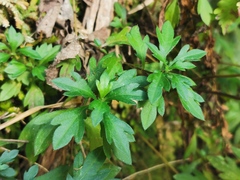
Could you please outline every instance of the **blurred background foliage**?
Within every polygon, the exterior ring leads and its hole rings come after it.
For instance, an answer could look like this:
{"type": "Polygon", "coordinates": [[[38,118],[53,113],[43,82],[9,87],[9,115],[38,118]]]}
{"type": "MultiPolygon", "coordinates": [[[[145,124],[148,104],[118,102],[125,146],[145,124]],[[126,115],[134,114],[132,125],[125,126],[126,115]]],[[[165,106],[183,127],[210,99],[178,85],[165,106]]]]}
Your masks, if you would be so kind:
{"type": "MultiPolygon", "coordinates": [[[[148,129],[144,131],[140,122],[140,110],[123,103],[113,103],[112,108],[115,113],[131,125],[135,133],[136,142],[130,144],[133,160],[133,166],[127,165],[113,159],[114,164],[122,167],[122,171],[117,176],[122,179],[132,174],[134,176],[124,179],[149,179],[204,180],[227,179],[225,180],[240,179],[239,159],[240,155],[240,87],[240,45],[239,41],[240,37],[238,0],[223,0],[217,1],[209,0],[199,0],[195,1],[187,0],[151,1],[150,5],[145,6],[141,0],[118,0],[129,13],[121,28],[111,27],[112,32],[118,32],[125,26],[139,25],[143,36],[147,34],[156,42],[155,27],[160,26],[163,20],[170,20],[175,29],[176,34],[181,35],[182,39],[176,54],[183,44],[190,44],[192,48],[198,48],[207,51],[207,56],[201,62],[197,62],[194,71],[183,73],[196,81],[195,90],[203,96],[205,102],[202,106],[206,121],[199,121],[184,111],[177,98],[176,91],[165,95],[166,103],[166,114],[162,117],[158,116],[154,124],[148,129]],[[144,5],[138,11],[130,11],[139,5],[144,5]],[[203,7],[208,7],[206,12],[203,7]]],[[[25,40],[32,46],[48,41],[57,44],[57,38],[49,38],[32,36],[36,29],[36,22],[38,18],[38,0],[21,1],[9,0],[0,0],[0,41],[5,42],[4,30],[11,25],[18,29],[25,36],[25,40]]],[[[24,159],[20,158],[14,162],[21,178],[24,170],[36,160],[40,164],[53,153],[55,158],[47,162],[49,169],[61,164],[66,164],[72,160],[68,153],[77,151],[79,149],[73,149],[73,145],[69,144],[67,148],[52,152],[50,148],[37,158],[28,157],[24,159]]],[[[23,105],[23,98],[28,89],[23,89],[12,99],[0,102],[0,117],[1,123],[10,119],[19,113],[28,110],[23,105]]],[[[0,132],[0,146],[10,149],[17,148],[17,142],[11,141],[12,138],[17,140],[22,129],[29,120],[28,118],[21,122],[8,127],[0,132]]],[[[43,91],[47,104],[58,102],[62,95],[42,82],[38,85],[43,91]]],[[[79,0],[71,0],[76,18],[82,21],[86,7],[86,2],[79,0]]],[[[137,67],[138,62],[133,55],[129,55],[127,47],[120,47],[121,52],[127,60],[125,68],[137,67]]],[[[6,75],[1,64],[0,69],[0,86],[6,81],[6,75]]],[[[84,149],[89,150],[89,137],[85,136],[83,142],[84,149]]],[[[27,157],[25,150],[21,146],[20,154],[27,157]]],[[[147,61],[152,61],[151,56],[147,55],[147,61]]]]}

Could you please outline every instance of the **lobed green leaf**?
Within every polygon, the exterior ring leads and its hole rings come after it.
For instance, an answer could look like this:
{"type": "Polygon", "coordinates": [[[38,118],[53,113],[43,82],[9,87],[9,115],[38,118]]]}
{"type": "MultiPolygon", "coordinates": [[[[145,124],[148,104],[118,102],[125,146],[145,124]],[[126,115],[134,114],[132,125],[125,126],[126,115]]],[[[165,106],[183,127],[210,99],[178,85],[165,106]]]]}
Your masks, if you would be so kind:
{"type": "Polygon", "coordinates": [[[98,90],[100,94],[100,97],[103,98],[110,92],[112,85],[112,83],[110,83],[110,78],[106,70],[105,70],[101,76],[100,75],[100,80],[96,80],[96,85],[98,90]]]}
{"type": "Polygon", "coordinates": [[[13,80],[14,79],[15,79],[26,71],[27,68],[26,67],[24,64],[18,61],[14,60],[12,60],[7,66],[4,70],[4,72],[6,72],[7,73],[9,78],[13,80]]]}
{"type": "Polygon", "coordinates": [[[32,70],[32,74],[33,76],[38,78],[39,79],[43,81],[45,81],[45,73],[46,67],[44,66],[35,66],[32,70]]]}
{"type": "Polygon", "coordinates": [[[123,44],[127,44],[127,45],[129,44],[127,39],[126,34],[130,31],[130,27],[125,27],[125,28],[121,30],[118,34],[113,34],[109,37],[108,38],[106,41],[106,43],[102,46],[111,46],[123,44]]]}
{"type": "Polygon", "coordinates": [[[130,104],[136,104],[136,101],[141,101],[146,99],[146,95],[145,91],[142,90],[138,88],[139,86],[139,84],[135,83],[131,83],[131,84],[124,86],[123,86],[112,91],[106,96],[106,100],[115,100],[124,102],[130,104]]]}
{"type": "Polygon", "coordinates": [[[4,62],[8,61],[8,59],[12,56],[8,53],[0,53],[0,63],[4,63],[4,62]]]}
{"type": "Polygon", "coordinates": [[[12,51],[15,52],[15,51],[24,41],[24,37],[21,33],[17,33],[15,29],[11,26],[10,27],[6,32],[5,34],[8,42],[10,46],[12,51]]]}
{"type": "Polygon", "coordinates": [[[145,64],[145,60],[147,52],[148,47],[146,43],[149,42],[149,37],[147,36],[146,35],[142,41],[142,39],[139,29],[139,27],[137,26],[135,26],[131,28],[130,32],[126,34],[128,40],[133,49],[136,51],[136,56],[141,60],[143,65],[145,64]]]}
{"type": "Polygon", "coordinates": [[[12,162],[17,155],[18,155],[19,151],[20,150],[12,150],[8,152],[8,151],[3,152],[1,156],[0,157],[0,163],[3,164],[7,163],[12,162]]]}
{"type": "Polygon", "coordinates": [[[29,170],[24,172],[24,174],[23,179],[26,180],[33,180],[36,175],[38,174],[38,169],[39,171],[38,165],[34,165],[30,167],[29,170]]]}
{"type": "Polygon", "coordinates": [[[104,125],[105,134],[107,142],[108,143],[111,145],[114,155],[120,160],[128,164],[130,164],[132,163],[130,151],[129,146],[129,142],[132,142],[134,139],[133,134],[134,132],[130,126],[126,123],[122,121],[115,116],[110,113],[105,113],[103,121],[104,125]]]}
{"type": "Polygon", "coordinates": [[[80,77],[81,76],[76,73],[72,73],[74,74],[71,76],[75,76],[75,81],[71,79],[66,77],[62,77],[54,79],[52,81],[56,86],[65,91],[67,91],[63,94],[70,97],[81,96],[82,96],[86,98],[96,98],[95,94],[94,94],[86,81],[80,77]]]}
{"type": "Polygon", "coordinates": [[[15,81],[8,81],[4,83],[1,87],[0,97],[0,101],[4,101],[10,99],[12,97],[17,95],[17,93],[18,95],[21,89],[21,83],[18,82],[18,83],[15,81]]]}
{"type": "Polygon", "coordinates": [[[32,47],[25,47],[18,49],[18,53],[19,52],[25,56],[26,56],[33,59],[40,60],[41,60],[42,57],[39,55],[37,51],[32,49],[32,47]]]}
{"type": "Polygon", "coordinates": [[[55,150],[63,147],[69,143],[73,136],[74,138],[75,136],[75,142],[78,143],[79,143],[83,136],[85,127],[84,125],[85,113],[86,107],[82,106],[83,107],[73,109],[69,109],[56,116],[51,122],[52,125],[61,125],[54,131],[53,140],[53,147],[55,150]]]}
{"type": "Polygon", "coordinates": [[[23,104],[24,106],[28,106],[30,108],[37,107],[35,106],[40,106],[44,105],[44,96],[42,91],[39,87],[35,85],[31,85],[31,86],[26,95],[24,98],[23,104]]]}

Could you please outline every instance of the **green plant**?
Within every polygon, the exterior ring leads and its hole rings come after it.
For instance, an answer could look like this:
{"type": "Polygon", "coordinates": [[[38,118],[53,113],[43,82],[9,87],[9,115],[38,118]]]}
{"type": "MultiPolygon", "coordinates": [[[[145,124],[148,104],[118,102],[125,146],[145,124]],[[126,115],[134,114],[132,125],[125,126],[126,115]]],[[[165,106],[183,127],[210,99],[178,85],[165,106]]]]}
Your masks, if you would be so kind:
{"type": "Polygon", "coordinates": [[[231,25],[237,22],[237,24],[239,24],[239,20],[237,20],[238,14],[237,15],[238,9],[238,5],[237,7],[238,0],[232,0],[228,1],[224,0],[220,0],[217,5],[218,7],[214,10],[214,14],[216,14],[216,16],[219,21],[219,25],[221,26],[223,34],[226,34],[228,31],[229,27],[231,27],[231,25]]]}
{"type": "Polygon", "coordinates": [[[0,0],[0,26],[7,27],[11,26],[10,25],[10,23],[9,23],[13,16],[15,22],[15,26],[19,29],[22,29],[23,31],[24,32],[29,31],[30,27],[29,26],[24,20],[28,19],[26,18],[30,18],[36,20],[37,20],[37,14],[36,9],[37,11],[37,5],[36,7],[37,2],[36,0],[32,0],[30,3],[24,0],[20,0],[16,2],[17,1],[11,0],[0,0]]]}
{"type": "MultiPolygon", "coordinates": [[[[148,46],[153,53],[153,56],[157,58],[159,62],[147,65],[156,67],[154,71],[149,71],[149,76],[138,75],[136,69],[124,70],[121,57],[114,53],[110,53],[106,55],[98,61],[94,58],[90,58],[89,65],[90,72],[84,80],[77,72],[72,72],[71,77],[61,77],[51,80],[55,85],[64,91],[64,95],[71,99],[81,97],[82,101],[81,107],[70,108],[63,110],[58,110],[51,112],[43,112],[30,121],[23,130],[20,135],[20,139],[24,139],[29,141],[26,148],[27,157],[34,157],[45,151],[48,146],[52,143],[54,150],[62,148],[69,144],[73,137],[77,145],[83,139],[85,131],[90,142],[90,149],[97,153],[101,161],[96,159],[100,175],[102,165],[106,158],[111,158],[112,154],[119,160],[127,164],[132,164],[131,153],[129,143],[134,141],[134,131],[128,123],[122,120],[111,110],[111,101],[119,101],[126,104],[143,106],[141,116],[143,128],[146,129],[151,125],[156,118],[157,112],[163,117],[165,108],[163,94],[164,89],[167,93],[171,89],[176,89],[183,107],[194,116],[204,121],[204,118],[198,102],[203,102],[202,97],[192,90],[191,86],[196,85],[190,78],[173,72],[175,70],[179,70],[183,71],[194,68],[192,61],[196,61],[205,55],[205,52],[201,50],[189,50],[189,45],[185,45],[178,54],[172,61],[167,58],[167,56],[177,44],[181,37],[174,37],[174,32],[170,22],[166,22],[161,32],[157,27],[157,34],[160,45],[158,49],[154,44],[149,42],[148,35],[142,40],[138,27],[123,29],[120,33],[111,36],[103,46],[118,44],[130,44],[136,52],[136,56],[141,60],[143,69],[145,65],[146,54],[148,46]],[[34,148],[34,152],[28,151],[34,148]]],[[[78,154],[75,158],[80,159],[78,162],[82,165],[82,157],[78,154]]],[[[110,166],[113,171],[117,173],[118,168],[114,166],[110,166]]],[[[82,177],[81,171],[72,176],[82,177]]],[[[85,161],[86,164],[91,156],[92,156],[90,152],[85,161]]],[[[70,174],[67,178],[71,179],[70,174]]]]}
{"type": "Polygon", "coordinates": [[[6,38],[6,42],[0,42],[0,63],[2,67],[2,71],[8,76],[3,78],[4,82],[1,87],[0,97],[0,101],[5,101],[15,96],[19,95],[19,99],[23,99],[23,106],[33,107],[41,105],[44,105],[44,96],[42,91],[40,87],[41,81],[45,81],[45,70],[50,62],[53,60],[60,49],[59,44],[53,47],[51,43],[49,45],[45,43],[40,46],[37,46],[34,50],[34,48],[30,46],[26,46],[24,42],[24,36],[20,33],[16,32],[16,30],[11,26],[5,33],[6,38]],[[27,87],[27,94],[24,93],[24,88],[27,87]],[[18,94],[25,94],[23,97],[18,94]]]}
{"type": "Polygon", "coordinates": [[[191,86],[194,86],[195,84],[190,78],[183,75],[172,72],[175,70],[183,71],[194,68],[196,66],[191,61],[197,61],[206,54],[203,50],[194,49],[189,51],[189,45],[183,46],[176,57],[171,61],[167,59],[167,56],[180,40],[180,37],[178,36],[174,38],[174,31],[169,21],[163,25],[161,32],[158,28],[156,30],[159,43],[159,49],[153,43],[146,43],[152,52],[154,57],[159,61],[158,68],[153,71],[148,77],[147,79],[150,84],[147,90],[148,96],[148,101],[143,108],[141,115],[144,129],[146,129],[152,124],[156,117],[157,112],[163,116],[165,111],[164,106],[163,90],[168,92],[171,88],[176,89],[180,100],[184,108],[194,116],[199,119],[204,120],[204,116],[199,105],[199,103],[204,101],[202,97],[198,94],[192,90],[191,86]]]}
{"type": "Polygon", "coordinates": [[[16,156],[17,156],[19,151],[17,150],[13,150],[9,152],[7,151],[5,151],[0,157],[0,178],[10,178],[15,176],[17,172],[13,169],[14,168],[9,167],[8,163],[12,162],[16,156]]]}

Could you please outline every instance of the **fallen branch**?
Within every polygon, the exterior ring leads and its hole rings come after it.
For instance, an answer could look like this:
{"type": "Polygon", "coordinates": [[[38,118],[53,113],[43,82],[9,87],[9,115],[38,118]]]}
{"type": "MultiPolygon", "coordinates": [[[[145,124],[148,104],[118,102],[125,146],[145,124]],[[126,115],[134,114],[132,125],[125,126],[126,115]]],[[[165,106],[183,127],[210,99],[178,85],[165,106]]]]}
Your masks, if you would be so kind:
{"type": "Polygon", "coordinates": [[[73,100],[66,102],[67,103],[63,102],[58,103],[42,106],[38,106],[30,109],[18,115],[10,120],[5,122],[6,123],[0,124],[0,130],[1,130],[11,125],[16,123],[29,116],[43,109],[53,108],[70,107],[74,105],[79,104],[79,102],[74,100],[73,98],[73,100]]]}
{"type": "MultiPolygon", "coordinates": [[[[139,171],[132,174],[122,179],[123,180],[131,180],[135,178],[136,178],[136,176],[142,175],[158,169],[162,168],[166,166],[165,162],[164,164],[155,165],[155,166],[139,171]]],[[[179,159],[181,160],[177,160],[169,162],[168,163],[168,164],[173,165],[181,163],[190,160],[188,159],[179,159]]]]}

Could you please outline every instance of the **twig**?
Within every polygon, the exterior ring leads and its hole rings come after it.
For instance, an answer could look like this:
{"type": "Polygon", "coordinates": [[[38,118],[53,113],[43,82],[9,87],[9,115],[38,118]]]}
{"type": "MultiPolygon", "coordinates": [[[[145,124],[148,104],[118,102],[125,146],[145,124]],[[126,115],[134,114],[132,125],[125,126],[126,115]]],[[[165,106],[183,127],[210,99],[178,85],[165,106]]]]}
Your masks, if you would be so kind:
{"type": "MultiPolygon", "coordinates": [[[[128,176],[121,180],[129,180],[133,179],[137,176],[148,173],[155,170],[162,168],[166,166],[165,162],[164,164],[155,165],[155,166],[139,171],[132,174],[128,176]]],[[[190,160],[188,159],[183,160],[185,159],[183,159],[179,159],[181,160],[177,160],[168,162],[168,164],[172,166],[173,165],[181,163],[190,160]]]]}
{"type": "Polygon", "coordinates": [[[209,93],[212,94],[216,94],[222,96],[223,96],[237,100],[240,100],[240,97],[239,96],[235,96],[230,94],[225,93],[216,91],[209,91],[199,90],[199,92],[209,93]]]}
{"type": "Polygon", "coordinates": [[[79,144],[80,144],[81,151],[83,155],[84,158],[86,158],[86,154],[84,148],[82,144],[82,142],[81,140],[79,144]]]}
{"type": "Polygon", "coordinates": [[[208,79],[212,78],[210,79],[217,78],[227,78],[240,77],[240,74],[228,74],[226,75],[218,75],[208,76],[204,76],[196,78],[192,78],[195,80],[200,79],[208,79]]]}
{"type": "Polygon", "coordinates": [[[1,130],[19,121],[20,121],[25,118],[43,109],[50,108],[58,108],[62,106],[64,104],[62,103],[55,103],[57,104],[53,104],[44,106],[38,106],[30,109],[18,115],[12,119],[0,125],[0,130],[1,130]]]}
{"type": "Polygon", "coordinates": [[[79,102],[74,100],[73,98],[72,100],[65,103],[66,102],[62,102],[48,105],[42,106],[38,106],[30,109],[18,115],[12,119],[2,124],[0,124],[0,130],[1,130],[13,124],[18,122],[27,117],[43,109],[52,108],[56,108],[67,107],[78,104],[79,102]]]}
{"type": "Polygon", "coordinates": [[[129,16],[131,14],[137,13],[136,12],[141,10],[145,7],[149,5],[155,1],[152,0],[145,0],[144,2],[138,5],[134,8],[129,11],[128,12],[129,16]]]}
{"type": "MultiPolygon", "coordinates": [[[[49,172],[48,169],[41,165],[41,164],[34,162],[34,164],[38,166],[45,172],[49,172]]],[[[22,155],[18,154],[17,156],[27,161],[29,161],[28,158],[22,155]]],[[[0,149],[4,150],[5,151],[11,151],[9,149],[2,147],[0,147],[0,149]]]]}
{"type": "Polygon", "coordinates": [[[164,156],[152,146],[152,144],[147,141],[144,137],[140,136],[141,139],[153,150],[164,163],[164,164],[170,168],[173,172],[177,174],[178,172],[174,167],[170,165],[164,156]]]}
{"type": "Polygon", "coordinates": [[[0,142],[4,142],[15,143],[28,143],[28,141],[24,140],[10,139],[0,139],[0,142]]]}

